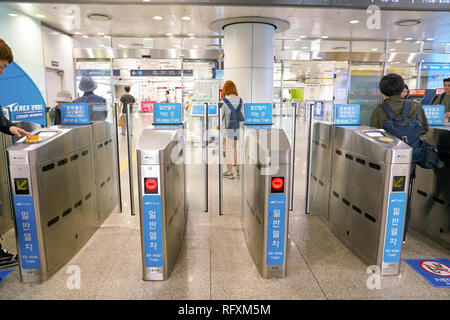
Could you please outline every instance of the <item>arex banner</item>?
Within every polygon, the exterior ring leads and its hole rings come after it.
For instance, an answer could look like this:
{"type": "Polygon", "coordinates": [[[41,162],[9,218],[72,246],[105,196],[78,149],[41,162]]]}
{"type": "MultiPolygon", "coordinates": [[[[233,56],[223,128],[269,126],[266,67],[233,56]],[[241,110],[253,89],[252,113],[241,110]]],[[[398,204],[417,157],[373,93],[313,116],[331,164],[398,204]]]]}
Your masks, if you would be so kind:
{"type": "Polygon", "coordinates": [[[23,121],[37,123],[46,126],[46,103],[39,89],[29,76],[17,63],[13,62],[5,69],[4,74],[0,76],[0,105],[6,117],[12,122],[23,121]]]}

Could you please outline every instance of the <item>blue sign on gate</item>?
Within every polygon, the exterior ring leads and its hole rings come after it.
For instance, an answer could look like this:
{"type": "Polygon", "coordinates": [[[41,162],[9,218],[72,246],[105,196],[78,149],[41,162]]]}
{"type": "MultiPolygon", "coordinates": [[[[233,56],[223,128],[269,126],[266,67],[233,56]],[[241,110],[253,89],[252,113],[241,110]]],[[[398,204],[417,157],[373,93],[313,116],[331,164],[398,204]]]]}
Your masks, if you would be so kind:
{"type": "Polygon", "coordinates": [[[88,103],[62,103],[61,106],[61,124],[66,125],[73,125],[90,124],[90,111],[88,103]]]}
{"type": "Polygon", "coordinates": [[[266,261],[267,265],[282,265],[284,262],[284,249],[285,245],[284,241],[285,237],[285,228],[286,206],[286,194],[270,194],[268,198],[268,210],[267,233],[267,242],[266,261]]]}
{"type": "Polygon", "coordinates": [[[360,105],[358,104],[336,104],[334,108],[334,124],[339,125],[354,125],[359,124],[360,120],[360,105]]]}
{"type": "Polygon", "coordinates": [[[396,192],[390,194],[389,199],[387,219],[386,226],[384,247],[383,256],[383,263],[392,263],[400,261],[401,248],[402,244],[404,220],[405,214],[407,197],[407,193],[403,192],[396,192]]]}
{"type": "Polygon", "coordinates": [[[40,269],[40,260],[35,218],[34,211],[33,200],[31,196],[13,196],[16,221],[21,265],[23,269],[40,269]]]}
{"type": "Polygon", "coordinates": [[[427,119],[429,125],[443,125],[444,123],[445,110],[445,106],[443,105],[423,105],[423,109],[427,119]]]}
{"type": "Polygon", "coordinates": [[[182,124],[181,103],[154,103],[154,124],[182,124]]]}
{"type": "Polygon", "coordinates": [[[272,125],[272,111],[273,105],[270,103],[247,103],[244,107],[244,120],[246,125],[272,125]]]}
{"type": "Polygon", "coordinates": [[[145,267],[150,268],[157,268],[163,266],[162,218],[161,197],[160,195],[143,195],[143,215],[142,213],[143,220],[144,246],[144,253],[145,267]]]}

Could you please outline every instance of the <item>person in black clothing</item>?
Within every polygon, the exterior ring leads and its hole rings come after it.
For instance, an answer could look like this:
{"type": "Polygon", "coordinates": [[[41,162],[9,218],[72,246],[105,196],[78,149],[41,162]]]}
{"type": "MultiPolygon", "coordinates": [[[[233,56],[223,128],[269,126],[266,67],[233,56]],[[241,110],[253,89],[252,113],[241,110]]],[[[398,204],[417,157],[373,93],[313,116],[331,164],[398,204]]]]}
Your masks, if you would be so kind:
{"type": "MultiPolygon", "coordinates": [[[[0,132],[10,135],[15,135],[19,137],[26,135],[27,137],[31,137],[31,133],[28,132],[14,125],[14,124],[4,117],[2,110],[0,110],[0,132]]],[[[11,50],[7,44],[0,38],[0,75],[2,75],[5,69],[9,64],[13,62],[13,55],[11,50]]],[[[17,255],[12,254],[7,251],[3,249],[0,242],[0,268],[13,266],[18,264],[18,260],[17,255]]]]}
{"type": "MultiPolygon", "coordinates": [[[[133,108],[132,106],[135,102],[135,98],[130,94],[130,90],[131,90],[130,86],[126,86],[125,89],[125,94],[122,95],[120,99],[120,109],[125,118],[125,124],[127,120],[127,109],[129,109],[130,117],[132,116],[133,108]]],[[[126,126],[127,125],[125,125],[121,127],[121,134],[125,136],[126,126]]],[[[132,133],[132,117],[130,120],[130,135],[134,135],[132,133]]]]}

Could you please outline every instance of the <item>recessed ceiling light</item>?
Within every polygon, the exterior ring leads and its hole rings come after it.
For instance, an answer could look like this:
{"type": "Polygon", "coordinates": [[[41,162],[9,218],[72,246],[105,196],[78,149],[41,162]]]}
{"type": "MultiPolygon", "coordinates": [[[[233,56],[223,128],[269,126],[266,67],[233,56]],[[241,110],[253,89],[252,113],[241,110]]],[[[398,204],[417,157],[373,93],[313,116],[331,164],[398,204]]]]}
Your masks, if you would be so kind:
{"type": "Polygon", "coordinates": [[[143,0],[143,2],[151,2],[151,0],[143,0]]]}
{"type": "Polygon", "coordinates": [[[16,17],[19,15],[12,13],[7,14],[12,17],[16,17]]]}
{"type": "Polygon", "coordinates": [[[196,35],[194,33],[193,33],[186,34],[190,37],[194,37],[196,35]]]}
{"type": "Polygon", "coordinates": [[[395,48],[391,48],[390,51],[395,51],[396,49],[395,48]]]}
{"type": "Polygon", "coordinates": [[[327,39],[329,37],[327,36],[321,36],[322,39],[327,39]]]}
{"type": "Polygon", "coordinates": [[[41,14],[37,14],[36,17],[41,18],[46,18],[46,16],[41,14]]]}
{"type": "Polygon", "coordinates": [[[166,36],[173,36],[173,34],[171,33],[166,33],[166,36]]]}
{"type": "Polygon", "coordinates": [[[353,24],[355,24],[359,23],[359,20],[352,20],[348,23],[353,24]]]}
{"type": "Polygon", "coordinates": [[[429,41],[433,41],[435,39],[433,38],[428,38],[425,40],[429,41]]]}
{"type": "Polygon", "coordinates": [[[397,44],[402,42],[403,41],[399,39],[394,42],[397,43],[397,44]]]}
{"type": "Polygon", "coordinates": [[[411,38],[407,37],[409,38],[404,38],[405,41],[409,41],[413,39],[411,38]]]}
{"type": "Polygon", "coordinates": [[[371,50],[374,51],[378,51],[380,49],[376,48],[372,48],[371,50]]]}
{"type": "Polygon", "coordinates": [[[75,19],[75,16],[71,15],[67,15],[66,18],[74,20],[72,19],[75,19]]]}
{"type": "Polygon", "coordinates": [[[182,19],[183,20],[187,21],[191,20],[191,17],[187,16],[183,16],[182,19]]]}
{"type": "Polygon", "coordinates": [[[419,40],[414,42],[416,43],[414,44],[418,44],[422,42],[419,40]]]}
{"type": "Polygon", "coordinates": [[[101,47],[105,47],[105,45],[104,44],[100,44],[97,46],[101,47]]]}
{"type": "Polygon", "coordinates": [[[156,20],[161,20],[164,19],[160,16],[154,16],[153,19],[156,20]]]}
{"type": "Polygon", "coordinates": [[[89,38],[89,36],[88,35],[84,35],[81,37],[85,38],[89,38]]]}
{"type": "Polygon", "coordinates": [[[80,32],[74,32],[75,35],[82,35],[82,33],[80,32]]]}
{"type": "Polygon", "coordinates": [[[300,38],[306,38],[306,35],[302,35],[300,36],[298,37],[300,38]]]}

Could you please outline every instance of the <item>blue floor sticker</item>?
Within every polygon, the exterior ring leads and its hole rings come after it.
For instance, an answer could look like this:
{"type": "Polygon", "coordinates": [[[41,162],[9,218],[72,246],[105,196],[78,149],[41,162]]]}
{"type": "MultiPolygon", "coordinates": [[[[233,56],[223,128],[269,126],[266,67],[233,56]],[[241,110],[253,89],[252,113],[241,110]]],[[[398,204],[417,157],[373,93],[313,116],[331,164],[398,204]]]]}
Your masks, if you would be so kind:
{"type": "Polygon", "coordinates": [[[14,270],[0,270],[0,283],[8,277],[14,270]]]}
{"type": "Polygon", "coordinates": [[[425,279],[434,287],[439,288],[450,287],[450,259],[403,259],[405,262],[425,279]]]}

